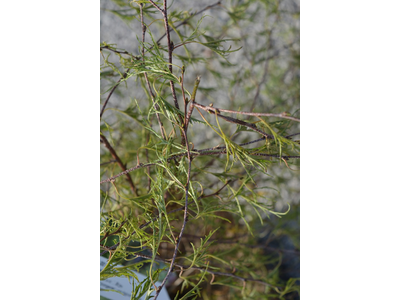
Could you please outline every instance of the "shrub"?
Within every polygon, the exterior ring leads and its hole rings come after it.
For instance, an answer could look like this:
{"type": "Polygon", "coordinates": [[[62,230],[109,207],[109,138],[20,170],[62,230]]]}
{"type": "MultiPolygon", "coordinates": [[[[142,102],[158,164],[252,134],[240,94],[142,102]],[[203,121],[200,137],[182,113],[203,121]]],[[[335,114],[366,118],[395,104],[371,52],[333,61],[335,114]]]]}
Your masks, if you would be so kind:
{"type": "Polygon", "coordinates": [[[206,299],[294,299],[299,297],[298,265],[299,233],[299,56],[298,7],[290,1],[186,1],[135,1],[113,0],[105,11],[113,14],[125,22],[137,38],[129,42],[137,48],[122,49],[112,40],[100,44],[101,62],[101,222],[100,226],[101,254],[108,258],[108,264],[100,273],[102,279],[114,276],[134,276],[133,270],[146,274],[147,280],[133,287],[151,291],[166,285],[171,296],[181,299],[200,297],[206,299]],[[126,268],[114,268],[118,264],[123,264],[126,268]],[[156,285],[157,280],[162,282],[161,286],[156,285]]]}

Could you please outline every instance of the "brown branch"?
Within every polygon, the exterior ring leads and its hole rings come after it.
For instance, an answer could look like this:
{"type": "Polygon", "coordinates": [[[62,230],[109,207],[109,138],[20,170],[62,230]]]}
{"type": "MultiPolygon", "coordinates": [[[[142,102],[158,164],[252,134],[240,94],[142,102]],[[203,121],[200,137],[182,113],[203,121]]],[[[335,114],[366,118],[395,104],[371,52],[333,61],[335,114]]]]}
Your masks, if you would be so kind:
{"type": "Polygon", "coordinates": [[[107,162],[101,163],[100,166],[106,165],[112,163],[117,162],[115,159],[113,160],[111,160],[107,162]]]}
{"type": "Polygon", "coordinates": [[[207,106],[202,105],[198,103],[194,103],[195,106],[202,109],[210,112],[211,111],[220,115],[219,112],[226,112],[230,113],[246,115],[255,116],[260,116],[275,117],[292,120],[298,122],[300,122],[300,120],[296,118],[288,116],[287,113],[274,114],[270,113],[260,113],[246,112],[230,110],[213,107],[207,106]]]}
{"type": "MultiPolygon", "coordinates": [[[[182,125],[183,127],[183,131],[187,132],[186,118],[187,108],[187,104],[188,104],[186,100],[184,86],[184,78],[185,68],[183,65],[182,70],[180,80],[181,89],[183,101],[184,110],[184,114],[185,118],[182,125]]],[[[186,142],[185,141],[184,135],[182,135],[182,145],[185,145],[186,142]]]]}
{"type": "MultiPolygon", "coordinates": [[[[170,31],[168,22],[167,1],[168,0],[163,0],[163,9],[162,9],[156,4],[151,0],[150,0],[151,4],[155,7],[161,12],[163,16],[164,24],[165,29],[167,38],[168,54],[168,60],[169,64],[168,67],[171,74],[172,74],[172,54],[174,47],[174,46],[170,38],[170,31]]],[[[174,82],[170,79],[170,85],[175,107],[179,110],[179,104],[177,98],[174,82]]],[[[184,124],[184,121],[181,115],[179,114],[178,113],[179,122],[180,120],[180,124],[183,128],[184,124]]],[[[181,127],[181,133],[183,137],[183,129],[181,127]]],[[[158,293],[155,297],[157,298],[158,293]]]]}
{"type": "MultiPolygon", "coordinates": [[[[140,168],[145,167],[156,165],[163,162],[161,161],[163,160],[159,160],[154,162],[145,164],[141,164],[126,170],[114,176],[101,181],[100,184],[102,184],[108,182],[113,182],[117,178],[140,168]]],[[[199,156],[214,155],[227,154],[226,150],[220,151],[210,151],[206,152],[206,151],[202,152],[202,150],[197,150],[196,152],[192,152],[190,156],[199,156]]],[[[291,158],[298,159],[301,157],[299,156],[281,156],[277,154],[252,153],[248,155],[261,156],[262,156],[274,158],[280,158],[289,159],[291,158]]],[[[177,158],[182,157],[187,155],[187,151],[183,153],[177,154],[172,156],[167,159],[167,161],[170,161],[177,158]]]]}
{"type": "MultiPolygon", "coordinates": [[[[135,170],[144,167],[155,165],[162,163],[162,160],[158,160],[151,163],[143,164],[139,164],[136,166],[126,170],[114,176],[107,179],[101,181],[100,184],[108,182],[113,182],[117,178],[135,170]]],[[[226,154],[226,150],[220,151],[211,151],[214,150],[226,149],[226,147],[212,147],[214,148],[200,149],[202,150],[193,149],[191,155],[191,156],[195,156],[214,155],[226,154]]],[[[249,155],[263,156],[275,158],[281,158],[288,159],[293,158],[297,159],[301,156],[282,156],[275,154],[253,153],[249,155]]],[[[187,151],[183,153],[175,154],[166,159],[166,161],[170,161],[187,155],[187,151]]],[[[256,142],[265,139],[265,138],[257,139],[257,140],[241,144],[238,145],[241,146],[256,142]]]]}
{"type": "MultiPolygon", "coordinates": [[[[277,154],[273,154],[255,153],[249,153],[249,155],[258,156],[262,156],[274,158],[280,158],[288,159],[293,158],[298,159],[301,157],[299,156],[281,156],[277,154]]],[[[218,151],[202,152],[196,155],[199,155],[197,156],[210,155],[216,155],[225,154],[228,152],[225,150],[221,151],[218,151]]],[[[195,154],[196,153],[192,154],[195,155],[195,154]]]]}
{"type": "Polygon", "coordinates": [[[115,233],[119,233],[122,227],[127,221],[128,220],[126,220],[122,222],[118,228],[118,229],[111,233],[106,232],[104,236],[100,241],[101,242],[108,237],[117,234],[115,233]]]}
{"type": "Polygon", "coordinates": [[[201,76],[197,76],[195,82],[193,89],[193,91],[191,97],[189,101],[190,103],[189,111],[186,115],[186,106],[185,109],[185,125],[184,123],[185,132],[187,132],[187,130],[189,123],[194,107],[193,103],[195,102],[196,95],[197,91],[201,78],[201,76]]]}
{"type": "MultiPolygon", "coordinates": [[[[163,13],[165,30],[167,35],[168,53],[169,70],[172,75],[172,53],[174,48],[173,43],[170,38],[170,31],[168,21],[167,4],[167,0],[163,0],[163,4],[164,8],[163,13]]],[[[173,81],[171,80],[170,82],[171,90],[174,101],[175,106],[179,111],[179,103],[178,103],[175,89],[173,81]]],[[[180,117],[181,124],[183,124],[183,120],[180,114],[179,115],[179,119],[180,117]]]]}
{"type": "Polygon", "coordinates": [[[102,46],[101,45],[100,50],[105,49],[111,51],[115,53],[128,55],[132,57],[132,58],[136,58],[135,56],[130,53],[126,51],[119,51],[111,48],[107,46],[102,46]]]}
{"type": "Polygon", "coordinates": [[[126,78],[128,73],[131,70],[128,68],[121,78],[120,78],[116,84],[111,90],[101,110],[100,117],[101,118],[104,112],[106,106],[111,96],[114,92],[117,87],[118,87],[122,80],[126,78]]]}
{"type": "Polygon", "coordinates": [[[162,9],[155,3],[151,0],[149,0],[150,3],[163,14],[164,14],[164,10],[162,9]]]}
{"type": "Polygon", "coordinates": [[[221,115],[219,110],[215,108],[210,106],[206,106],[193,102],[193,104],[198,110],[198,111],[203,119],[205,120],[204,116],[201,113],[199,109],[200,108],[223,119],[229,122],[247,127],[254,131],[258,132],[259,133],[269,139],[274,139],[274,136],[268,134],[257,128],[257,126],[251,123],[246,122],[238,119],[221,115]]]}
{"type": "MultiPolygon", "coordinates": [[[[148,1],[161,12],[163,16],[164,25],[166,33],[167,38],[168,56],[168,60],[169,64],[168,67],[171,74],[172,74],[172,54],[174,47],[173,43],[171,42],[170,35],[170,31],[168,22],[167,1],[168,0],[163,0],[163,9],[162,9],[155,3],[151,0],[148,1]]],[[[178,110],[179,108],[179,103],[178,103],[175,89],[173,81],[171,79],[170,83],[172,94],[174,101],[175,106],[178,110]]],[[[183,124],[183,120],[181,116],[179,115],[180,121],[181,119],[181,124],[183,124]]]]}
{"type": "MultiPolygon", "coordinates": [[[[156,110],[156,117],[160,127],[161,134],[164,140],[166,140],[166,136],[164,131],[164,127],[158,112],[160,109],[158,105],[155,101],[155,96],[151,88],[151,86],[148,77],[147,72],[144,72],[145,81],[146,81],[153,104],[156,110]]],[[[139,5],[140,9],[140,13],[142,30],[142,44],[143,42],[142,51],[142,57],[143,63],[145,60],[145,54],[144,47],[145,39],[146,25],[144,24],[143,11],[143,5],[141,2],[139,5]]]]}
{"type": "MultiPolygon", "coordinates": [[[[206,7],[199,11],[195,13],[191,13],[190,16],[174,27],[177,28],[183,25],[187,24],[188,20],[189,20],[195,16],[209,9],[221,4],[221,1],[219,1],[215,3],[206,7]]],[[[166,33],[165,33],[158,39],[156,43],[159,43],[166,35],[166,33]]],[[[172,31],[174,29],[169,29],[169,31],[172,31]]]]}
{"type": "MultiPolygon", "coordinates": [[[[184,131],[182,127],[182,133],[183,133],[187,149],[188,165],[188,169],[187,180],[185,188],[185,198],[184,215],[182,227],[177,240],[176,239],[176,243],[173,256],[168,270],[166,275],[164,279],[158,288],[154,298],[154,300],[156,300],[159,294],[166,282],[169,277],[172,270],[173,269],[177,254],[178,250],[186,224],[188,221],[188,193],[190,181],[191,170],[191,166],[192,158],[190,154],[190,149],[189,144],[185,130],[184,131]]],[[[166,5],[165,1],[163,5],[166,5]]],[[[166,6],[165,9],[166,11],[166,6]]]]}
{"type": "MultiPolygon", "coordinates": [[[[113,148],[104,135],[100,134],[100,138],[102,142],[105,146],[110,152],[114,159],[115,159],[119,166],[123,171],[127,171],[127,170],[126,167],[121,160],[113,148]]],[[[126,175],[126,178],[130,186],[133,193],[137,196],[137,191],[135,186],[131,178],[130,174],[127,173],[129,172],[127,172],[123,175],[126,175]]]]}

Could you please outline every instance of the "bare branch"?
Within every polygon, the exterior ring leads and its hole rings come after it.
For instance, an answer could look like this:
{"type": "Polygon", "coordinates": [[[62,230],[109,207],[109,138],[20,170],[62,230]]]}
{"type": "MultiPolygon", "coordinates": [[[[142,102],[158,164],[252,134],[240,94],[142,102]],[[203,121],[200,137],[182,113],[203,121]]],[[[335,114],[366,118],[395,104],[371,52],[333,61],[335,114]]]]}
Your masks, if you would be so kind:
{"type": "Polygon", "coordinates": [[[104,112],[105,108],[106,107],[111,96],[114,92],[117,87],[118,87],[122,80],[124,80],[127,76],[127,75],[130,70],[129,68],[128,68],[121,78],[120,78],[116,84],[111,90],[108,96],[107,97],[106,101],[105,101],[101,110],[100,117],[101,118],[104,112]]]}
{"type": "Polygon", "coordinates": [[[182,227],[177,240],[176,239],[176,243],[173,256],[171,261],[170,266],[164,279],[161,284],[158,288],[154,298],[156,300],[159,294],[166,282],[174,266],[179,246],[186,224],[188,220],[188,192],[190,183],[191,167],[192,158],[191,158],[189,145],[185,130],[182,130],[186,144],[187,149],[188,165],[188,169],[187,180],[185,188],[185,198],[184,215],[182,227]]]}
{"type": "MultiPolygon", "coordinates": [[[[219,1],[215,3],[206,7],[199,11],[195,13],[191,13],[189,17],[184,20],[180,23],[175,26],[175,28],[177,28],[185,24],[187,24],[188,20],[189,20],[195,16],[209,9],[221,4],[221,1],[219,1]]],[[[157,43],[161,41],[166,35],[166,33],[165,32],[157,41],[157,43]]],[[[173,29],[169,29],[170,33],[172,30],[173,29]]]]}
{"type": "MultiPolygon", "coordinates": [[[[100,134],[100,138],[103,143],[105,146],[110,152],[113,157],[117,162],[120,167],[123,171],[127,171],[127,170],[126,167],[121,160],[113,148],[104,135],[100,134]]],[[[129,172],[127,172],[123,175],[126,175],[126,178],[130,186],[133,193],[137,196],[137,193],[136,188],[131,178],[130,174],[127,173],[129,172]]]]}
{"type": "Polygon", "coordinates": [[[136,58],[135,56],[130,53],[126,51],[120,51],[113,49],[108,46],[102,46],[101,45],[100,50],[105,49],[106,49],[115,53],[128,55],[132,57],[132,58],[136,58]]]}
{"type": "MultiPolygon", "coordinates": [[[[190,156],[194,156],[215,155],[226,154],[226,150],[220,151],[211,151],[214,150],[226,149],[226,147],[222,146],[220,147],[216,147],[198,150],[197,149],[193,149],[190,156]]],[[[138,164],[138,165],[107,179],[101,181],[100,184],[113,181],[117,178],[140,168],[145,167],[156,165],[163,162],[162,160],[158,160],[153,162],[145,164],[138,164]]],[[[281,156],[277,154],[252,153],[251,153],[250,155],[258,156],[262,156],[274,158],[278,158],[291,159],[289,158],[299,159],[301,156],[281,156]]],[[[175,154],[166,159],[166,161],[170,161],[187,155],[187,152],[182,152],[184,153],[175,154]]],[[[257,140],[241,144],[238,145],[241,146],[260,141],[266,138],[265,137],[257,140]]]]}
{"type": "MultiPolygon", "coordinates": [[[[144,72],[144,74],[145,80],[149,90],[153,104],[156,110],[156,117],[160,127],[161,134],[164,140],[166,140],[166,137],[164,127],[158,112],[160,109],[158,105],[155,101],[155,97],[150,84],[148,77],[147,72],[144,72]]],[[[143,5],[141,2],[139,5],[140,9],[140,13],[142,30],[142,44],[143,42],[142,49],[142,57],[143,63],[145,60],[145,54],[144,47],[145,39],[146,25],[144,24],[143,11],[143,5]]]]}
{"type": "Polygon", "coordinates": [[[205,120],[204,116],[200,113],[199,107],[204,110],[210,112],[208,113],[214,114],[229,122],[247,127],[252,130],[257,132],[269,139],[274,139],[274,136],[268,134],[257,128],[257,126],[251,123],[246,122],[241,120],[230,117],[225,116],[220,114],[220,111],[214,107],[208,106],[207,107],[197,103],[193,102],[193,104],[198,110],[198,111],[203,119],[205,120]]]}
{"type": "Polygon", "coordinates": [[[277,114],[267,113],[262,113],[246,112],[230,110],[213,107],[207,106],[202,105],[198,103],[194,103],[195,106],[204,110],[209,111],[213,111],[214,113],[225,112],[237,114],[247,115],[254,116],[259,116],[276,117],[291,120],[293,121],[300,122],[300,119],[288,116],[288,114],[284,112],[284,113],[277,114]]]}
{"type": "Polygon", "coordinates": [[[148,1],[156,8],[164,15],[164,10],[162,9],[155,3],[151,0],[148,1]]]}

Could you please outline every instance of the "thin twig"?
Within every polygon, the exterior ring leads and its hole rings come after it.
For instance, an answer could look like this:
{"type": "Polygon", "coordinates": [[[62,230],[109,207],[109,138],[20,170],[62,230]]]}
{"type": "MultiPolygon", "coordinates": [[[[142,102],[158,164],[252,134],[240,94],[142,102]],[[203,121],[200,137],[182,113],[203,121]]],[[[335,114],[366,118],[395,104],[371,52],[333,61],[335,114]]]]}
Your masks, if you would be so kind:
{"type": "Polygon", "coordinates": [[[121,78],[118,81],[115,85],[111,90],[108,96],[107,97],[106,101],[105,101],[101,110],[100,117],[101,118],[104,112],[105,108],[108,103],[109,100],[111,96],[114,92],[117,87],[118,87],[122,80],[126,78],[128,73],[131,70],[128,68],[121,78]]]}
{"type": "Polygon", "coordinates": [[[291,134],[287,136],[284,137],[287,138],[294,136],[299,135],[301,134],[299,133],[293,133],[295,134],[291,134]]]}
{"type": "MultiPolygon", "coordinates": [[[[164,140],[166,140],[166,137],[164,131],[164,127],[158,112],[160,109],[158,105],[155,101],[155,96],[151,88],[151,86],[148,77],[147,72],[144,72],[145,81],[146,81],[153,104],[156,110],[156,117],[160,127],[161,134],[164,140]]],[[[143,42],[142,51],[142,57],[143,63],[145,60],[145,54],[144,47],[145,39],[146,25],[144,24],[143,11],[143,4],[139,2],[142,31],[142,44],[143,42]]]]}
{"type": "Polygon", "coordinates": [[[206,106],[193,102],[193,104],[198,110],[198,111],[203,119],[205,120],[204,116],[201,113],[199,109],[200,108],[223,119],[229,122],[247,127],[254,131],[258,132],[259,133],[269,139],[274,139],[274,136],[268,134],[257,128],[257,126],[251,123],[246,122],[241,120],[230,117],[225,116],[221,114],[219,110],[215,108],[210,106],[206,106]]]}
{"type": "MultiPolygon", "coordinates": [[[[215,3],[206,7],[199,11],[195,13],[191,13],[189,17],[184,20],[180,23],[175,26],[175,28],[177,28],[185,24],[187,24],[188,20],[189,20],[195,16],[213,7],[221,4],[221,1],[219,1],[215,3]]],[[[159,43],[166,35],[166,33],[165,33],[158,39],[156,43],[159,43]]],[[[169,31],[172,31],[174,29],[169,29],[169,31]]]]}
{"type": "MultiPolygon", "coordinates": [[[[183,127],[183,131],[187,132],[186,122],[187,104],[187,100],[185,96],[184,84],[184,80],[185,66],[183,66],[182,69],[180,80],[181,89],[182,95],[183,100],[182,98],[184,108],[184,112],[185,120],[184,120],[182,125],[183,127]]],[[[182,145],[185,145],[185,142],[184,135],[182,135],[182,142],[181,140],[182,145]]]]}
{"type": "MultiPolygon", "coordinates": [[[[163,4],[164,8],[163,13],[165,30],[167,35],[168,53],[169,70],[172,75],[172,53],[174,48],[173,43],[170,38],[170,33],[168,21],[167,4],[167,0],[163,0],[163,4]]],[[[175,106],[179,111],[179,104],[177,100],[176,92],[175,90],[174,83],[171,79],[170,84],[173,98],[174,100],[175,106]]],[[[179,116],[181,120],[181,124],[183,124],[183,120],[181,116],[179,114],[179,116]]]]}
{"type": "MultiPolygon", "coordinates": [[[[100,184],[108,182],[113,182],[117,178],[140,168],[145,167],[151,166],[159,164],[163,162],[162,160],[158,160],[153,162],[144,164],[138,164],[138,165],[120,173],[114,176],[101,181],[100,184]]],[[[224,149],[227,147],[215,147],[214,149],[212,148],[197,150],[193,149],[191,155],[191,156],[195,156],[214,155],[226,154],[226,150],[222,151],[210,151],[208,150],[220,149],[224,149]]],[[[300,156],[282,156],[275,154],[253,153],[249,155],[263,156],[275,158],[283,158],[287,159],[294,158],[300,158],[300,156]]],[[[170,161],[187,155],[187,152],[182,152],[184,153],[175,154],[166,159],[166,161],[170,161]]],[[[246,143],[238,145],[244,145],[252,142],[250,142],[246,143]]],[[[261,140],[259,139],[254,142],[261,140]]]]}
{"type": "MultiPolygon", "coordinates": [[[[110,152],[113,157],[117,162],[119,166],[124,172],[128,170],[126,168],[126,167],[121,160],[113,148],[104,135],[100,134],[100,138],[101,140],[105,146],[110,152]]],[[[126,178],[130,186],[133,193],[137,196],[137,191],[135,186],[131,178],[130,174],[128,174],[128,172],[125,173],[126,177],[126,178]]]]}
{"type": "Polygon", "coordinates": [[[148,1],[155,7],[163,14],[164,14],[164,10],[162,9],[155,3],[151,0],[148,1]]]}
{"type": "Polygon", "coordinates": [[[219,112],[226,112],[230,113],[246,115],[255,116],[259,116],[276,117],[291,120],[298,122],[300,122],[300,119],[288,116],[287,113],[274,114],[270,113],[262,113],[246,112],[230,110],[213,107],[207,106],[202,105],[198,103],[194,103],[195,106],[202,109],[210,112],[211,110],[215,113],[219,114],[219,112]]]}
{"type": "Polygon", "coordinates": [[[128,220],[126,220],[122,222],[118,228],[118,229],[111,233],[106,232],[102,239],[100,239],[100,243],[101,242],[108,237],[117,234],[115,233],[119,233],[122,227],[127,221],[128,220]]]}
{"type": "Polygon", "coordinates": [[[120,51],[113,49],[108,46],[102,46],[101,45],[100,50],[105,49],[111,51],[115,53],[128,55],[132,57],[132,58],[136,58],[135,56],[130,53],[126,51],[120,51]]]}
{"type": "MultiPolygon", "coordinates": [[[[168,67],[171,74],[172,74],[172,54],[174,47],[174,46],[170,38],[170,31],[168,21],[167,4],[167,0],[163,0],[163,9],[162,9],[156,4],[151,0],[150,0],[151,4],[155,7],[161,12],[163,16],[164,24],[165,29],[167,38],[168,54],[168,67]]],[[[170,79],[170,85],[175,107],[179,110],[179,104],[177,98],[174,82],[170,79]]],[[[178,114],[179,122],[180,120],[180,124],[183,128],[184,124],[184,120],[180,114],[178,114]]],[[[181,127],[181,133],[183,137],[183,129],[181,127]]]]}
{"type": "Polygon", "coordinates": [[[100,166],[106,165],[112,163],[117,162],[115,159],[113,160],[111,160],[107,162],[101,163],[100,166]]]}
{"type": "Polygon", "coordinates": [[[194,107],[193,103],[195,102],[196,95],[197,91],[200,81],[201,77],[197,75],[193,89],[193,91],[191,97],[189,101],[191,103],[189,108],[189,112],[186,114],[186,107],[185,110],[185,125],[184,123],[185,132],[187,132],[187,130],[189,123],[194,107]]]}
{"type": "MultiPolygon", "coordinates": [[[[281,156],[277,154],[273,154],[257,153],[249,153],[249,155],[257,156],[261,156],[275,158],[280,158],[289,159],[291,158],[298,159],[301,157],[299,156],[281,156]]],[[[225,150],[221,151],[218,151],[202,152],[198,154],[197,153],[198,156],[209,155],[216,155],[225,154],[228,152],[225,150]]],[[[197,154],[192,154],[195,155],[197,154]]]]}
{"type": "MultiPolygon", "coordinates": [[[[190,153],[190,149],[189,144],[185,130],[184,131],[182,127],[182,133],[183,133],[187,149],[188,165],[188,169],[187,180],[185,188],[185,198],[184,215],[182,227],[177,240],[176,239],[176,243],[173,256],[171,261],[170,266],[164,279],[158,288],[154,298],[154,300],[156,300],[158,296],[166,282],[174,266],[179,246],[186,224],[188,221],[188,193],[190,182],[191,169],[191,165],[192,159],[190,153]]],[[[165,1],[163,5],[166,5],[165,1]]]]}
{"type": "MultiPolygon", "coordinates": [[[[170,31],[168,21],[167,4],[167,0],[163,0],[163,9],[162,9],[155,3],[151,0],[148,1],[161,12],[163,16],[164,25],[166,33],[167,38],[168,56],[168,63],[169,63],[168,67],[171,74],[172,74],[172,54],[174,47],[173,43],[171,42],[170,35],[170,31]]],[[[171,79],[170,84],[171,90],[175,106],[179,111],[179,103],[178,103],[175,89],[173,81],[171,79]]],[[[181,115],[179,113],[179,119],[180,117],[181,124],[183,124],[183,120],[181,115]]]]}

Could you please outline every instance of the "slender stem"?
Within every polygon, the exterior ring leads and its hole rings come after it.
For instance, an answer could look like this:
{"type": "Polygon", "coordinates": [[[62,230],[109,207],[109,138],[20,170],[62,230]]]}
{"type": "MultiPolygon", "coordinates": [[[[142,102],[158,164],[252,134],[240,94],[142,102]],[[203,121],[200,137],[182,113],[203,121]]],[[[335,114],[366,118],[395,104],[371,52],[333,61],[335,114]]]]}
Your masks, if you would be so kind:
{"type": "Polygon", "coordinates": [[[162,10],[156,3],[155,3],[151,0],[148,1],[155,7],[163,14],[164,14],[163,8],[162,10]]]}
{"type": "MultiPolygon", "coordinates": [[[[182,237],[186,224],[188,221],[188,198],[189,194],[188,192],[190,184],[191,168],[192,159],[190,151],[190,148],[186,132],[185,122],[181,121],[182,126],[181,131],[186,145],[188,162],[188,168],[187,181],[185,187],[185,198],[184,215],[182,227],[177,240],[176,243],[173,257],[166,275],[160,286],[158,288],[154,300],[156,300],[158,296],[166,282],[174,266],[178,250],[182,237]]],[[[164,9],[166,14],[166,0],[164,0],[164,9]]],[[[197,88],[199,82],[199,77],[195,88],[194,95],[197,88]]],[[[182,90],[183,88],[183,76],[182,78],[182,90]]]]}
{"type": "Polygon", "coordinates": [[[122,227],[127,221],[126,219],[125,221],[123,221],[120,225],[118,229],[111,233],[106,232],[102,239],[100,239],[100,243],[101,242],[108,237],[117,234],[115,233],[119,233],[122,227]]]}
{"type": "MultiPolygon", "coordinates": [[[[100,184],[106,183],[107,182],[111,182],[115,181],[115,179],[128,173],[143,167],[146,167],[156,165],[162,163],[162,160],[157,160],[157,161],[145,164],[139,164],[136,166],[126,170],[114,176],[101,181],[100,184]]],[[[207,151],[210,149],[206,149],[202,150],[197,150],[196,152],[192,152],[190,156],[196,156],[215,155],[226,154],[226,150],[220,151],[207,151]]],[[[281,156],[277,154],[276,154],[253,153],[248,155],[261,156],[276,158],[280,158],[289,159],[291,158],[298,159],[301,157],[299,156],[281,156]]],[[[188,152],[183,152],[185,153],[181,153],[170,156],[166,161],[170,161],[180,157],[186,156],[188,152]]],[[[215,148],[219,150],[219,147],[215,148]]]]}
{"type": "MultiPolygon", "coordinates": [[[[155,97],[150,84],[148,77],[147,72],[144,72],[144,74],[145,80],[149,90],[153,104],[156,110],[156,117],[160,127],[161,134],[164,140],[166,140],[166,136],[164,131],[164,127],[158,112],[160,109],[158,105],[155,101],[155,97]]],[[[140,9],[140,13],[142,29],[142,57],[143,63],[145,60],[145,54],[144,47],[145,39],[146,25],[144,24],[143,11],[143,5],[141,2],[139,5],[140,9]]]]}
{"type": "Polygon", "coordinates": [[[193,89],[192,95],[191,95],[189,111],[186,115],[186,110],[185,113],[185,122],[184,129],[185,127],[185,132],[187,132],[187,128],[192,114],[194,108],[194,104],[197,91],[200,81],[201,76],[197,76],[193,89]]]}
{"type": "MultiPolygon", "coordinates": [[[[150,0],[151,4],[159,10],[162,14],[167,38],[168,54],[168,60],[169,64],[168,67],[171,74],[172,74],[172,54],[174,47],[174,46],[170,38],[170,31],[168,21],[167,4],[167,0],[163,0],[163,6],[164,8],[162,9],[156,4],[151,0],[150,0]]],[[[170,79],[170,85],[175,107],[179,110],[179,104],[177,98],[174,82],[170,79]]],[[[180,120],[180,124],[183,128],[184,121],[181,115],[179,114],[178,113],[179,122],[180,120]]],[[[183,129],[181,129],[181,133],[183,137],[183,129]]]]}
{"type": "MultiPolygon", "coordinates": [[[[184,80],[185,66],[183,66],[182,69],[180,80],[181,89],[182,95],[183,100],[184,112],[185,119],[182,125],[183,127],[183,131],[187,132],[186,123],[187,104],[187,103],[185,95],[184,84],[184,80]]],[[[181,140],[182,145],[185,145],[185,139],[183,133],[182,136],[182,142],[181,140]]]]}
{"type": "Polygon", "coordinates": [[[215,107],[205,106],[198,103],[194,103],[195,106],[202,109],[211,112],[209,111],[214,111],[214,113],[223,112],[246,115],[255,116],[260,116],[275,117],[292,120],[300,123],[300,119],[288,116],[287,113],[274,114],[270,113],[262,113],[246,112],[230,110],[215,107]]]}
{"type": "MultiPolygon", "coordinates": [[[[164,20],[164,24],[167,38],[168,50],[168,56],[169,68],[171,75],[172,73],[172,54],[174,47],[174,46],[170,38],[170,31],[168,21],[167,4],[167,0],[163,0],[163,4],[164,8],[163,12],[164,20]]],[[[175,106],[179,111],[179,103],[178,103],[175,89],[173,81],[171,80],[170,82],[171,90],[174,101],[175,106]]],[[[181,116],[182,115],[179,115],[180,121],[181,119],[181,124],[183,124],[183,120],[181,116]]]]}
{"type": "Polygon", "coordinates": [[[110,93],[109,93],[107,98],[103,105],[102,110],[101,108],[100,118],[101,118],[104,112],[105,108],[106,107],[111,96],[114,92],[117,87],[118,87],[122,80],[126,78],[128,73],[131,70],[128,68],[121,78],[118,81],[115,86],[111,89],[110,93]]]}
{"type": "Polygon", "coordinates": [[[100,166],[106,165],[112,163],[117,162],[115,159],[113,160],[111,160],[107,162],[101,163],[100,166]]]}
{"type": "Polygon", "coordinates": [[[274,139],[274,135],[270,135],[259,129],[258,129],[256,125],[237,119],[230,117],[225,116],[220,114],[220,111],[214,107],[208,106],[207,107],[197,103],[193,102],[193,104],[198,110],[198,111],[203,119],[207,122],[203,115],[201,113],[199,109],[199,107],[212,114],[215,114],[216,116],[221,118],[229,122],[247,127],[252,130],[257,132],[269,139],[274,139]]]}
{"type": "MultiPolygon", "coordinates": [[[[191,13],[189,17],[184,20],[180,23],[175,26],[175,28],[177,28],[185,24],[187,24],[188,20],[189,20],[195,16],[209,9],[221,4],[221,1],[219,1],[215,3],[206,7],[199,11],[195,13],[191,13]]],[[[157,41],[158,44],[166,35],[166,33],[165,32],[157,41]]],[[[174,29],[169,29],[169,31],[172,31],[174,29]]]]}
{"type": "Polygon", "coordinates": [[[187,149],[188,163],[188,171],[187,180],[185,188],[185,198],[184,215],[183,222],[180,233],[176,242],[174,253],[171,261],[170,266],[164,279],[161,284],[158,288],[154,298],[154,300],[156,300],[158,296],[166,282],[174,266],[178,250],[182,237],[186,224],[188,221],[188,190],[190,185],[191,165],[192,158],[191,158],[189,145],[185,130],[182,130],[186,144],[187,149]]]}
{"type": "Polygon", "coordinates": [[[131,56],[133,58],[135,58],[135,56],[130,53],[126,51],[119,51],[111,48],[107,46],[102,46],[101,45],[100,50],[105,49],[106,49],[115,53],[121,54],[125,54],[131,56]]]}
{"type": "Polygon", "coordinates": [[[137,191],[135,186],[132,180],[130,175],[127,171],[126,167],[121,160],[113,148],[104,135],[100,134],[100,138],[103,143],[108,150],[109,150],[111,154],[118,164],[123,171],[127,173],[124,173],[133,193],[137,196],[137,191]]]}

